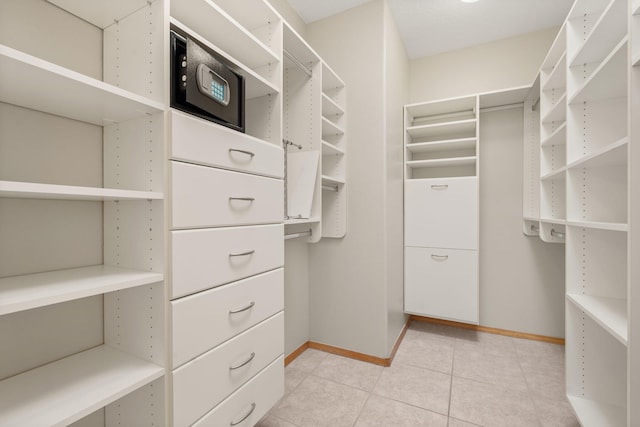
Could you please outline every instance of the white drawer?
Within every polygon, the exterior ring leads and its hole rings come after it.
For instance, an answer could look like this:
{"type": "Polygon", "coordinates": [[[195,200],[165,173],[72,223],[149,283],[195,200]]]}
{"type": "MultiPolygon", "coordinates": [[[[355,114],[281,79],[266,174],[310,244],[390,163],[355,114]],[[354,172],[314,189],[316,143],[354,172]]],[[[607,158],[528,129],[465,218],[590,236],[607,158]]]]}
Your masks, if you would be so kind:
{"type": "Polygon", "coordinates": [[[478,252],[473,250],[458,250],[423,248],[405,247],[405,311],[408,313],[478,324],[478,252]]]}
{"type": "Polygon", "coordinates": [[[223,226],[272,223],[282,222],[284,213],[283,200],[283,180],[277,179],[177,162],[171,162],[172,176],[172,224],[173,228],[223,226]]]}
{"type": "Polygon", "coordinates": [[[250,381],[225,400],[217,407],[192,426],[197,427],[227,427],[231,426],[242,427],[250,427],[255,425],[279,400],[284,394],[284,359],[280,357],[250,381]]]}
{"type": "Polygon", "coordinates": [[[282,312],[177,369],[173,373],[173,393],[174,407],[173,414],[175,426],[186,426],[191,424],[214,407],[282,354],[284,350],[284,314],[282,312]]]}
{"type": "Polygon", "coordinates": [[[280,178],[284,175],[283,159],[283,150],[279,146],[268,143],[246,134],[235,131],[211,122],[191,116],[172,110],[170,114],[171,120],[171,159],[181,160],[233,170],[280,178]]]}
{"type": "Polygon", "coordinates": [[[271,225],[171,231],[172,268],[171,299],[187,295],[280,267],[284,266],[284,226],[280,224],[271,225]]]}
{"type": "Polygon", "coordinates": [[[409,180],[405,182],[405,245],[419,247],[433,247],[459,249],[478,249],[478,189],[476,177],[459,178],[430,179],[422,180],[409,180]]]}
{"type": "Polygon", "coordinates": [[[171,302],[172,316],[172,328],[173,368],[177,367],[284,309],[284,275],[283,268],[275,270],[203,292],[182,298],[171,302]]]}

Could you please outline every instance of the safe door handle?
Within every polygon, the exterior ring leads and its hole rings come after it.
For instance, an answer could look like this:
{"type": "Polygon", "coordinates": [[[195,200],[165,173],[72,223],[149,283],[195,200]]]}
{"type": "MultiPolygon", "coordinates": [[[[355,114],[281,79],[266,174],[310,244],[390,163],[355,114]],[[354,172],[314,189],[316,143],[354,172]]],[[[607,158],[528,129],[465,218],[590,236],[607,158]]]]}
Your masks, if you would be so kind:
{"type": "Polygon", "coordinates": [[[449,256],[447,255],[445,255],[431,254],[431,258],[435,261],[444,261],[448,260],[449,256]]]}
{"type": "Polygon", "coordinates": [[[247,256],[251,255],[255,253],[255,250],[251,250],[249,251],[248,251],[240,253],[231,253],[230,252],[229,257],[236,257],[247,256]]]}
{"type": "Polygon", "coordinates": [[[248,412],[242,417],[236,421],[232,421],[230,422],[230,426],[235,426],[240,424],[248,418],[254,411],[256,407],[256,402],[252,403],[250,408],[248,412]]]}
{"type": "Polygon", "coordinates": [[[228,151],[230,154],[234,152],[244,154],[250,156],[250,158],[253,158],[255,155],[255,153],[246,150],[236,149],[231,148],[228,151]]]}
{"type": "Polygon", "coordinates": [[[435,184],[431,185],[431,187],[432,190],[440,191],[448,189],[449,185],[447,184],[435,184]]]}
{"type": "Polygon", "coordinates": [[[246,359],[242,362],[236,365],[231,365],[229,368],[230,371],[232,371],[240,368],[247,365],[248,364],[254,359],[256,355],[255,352],[251,352],[251,353],[247,359],[246,359]]]}
{"type": "Polygon", "coordinates": [[[229,310],[229,314],[236,314],[249,310],[256,305],[254,301],[251,301],[251,302],[244,306],[240,308],[236,309],[229,310]]]}

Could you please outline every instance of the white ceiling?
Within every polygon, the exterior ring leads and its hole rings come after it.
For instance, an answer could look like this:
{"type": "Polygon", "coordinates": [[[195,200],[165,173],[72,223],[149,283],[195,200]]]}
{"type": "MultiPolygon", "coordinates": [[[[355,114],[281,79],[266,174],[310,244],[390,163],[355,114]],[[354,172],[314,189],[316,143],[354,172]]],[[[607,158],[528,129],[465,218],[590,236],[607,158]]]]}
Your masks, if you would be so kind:
{"type": "MultiPolygon", "coordinates": [[[[480,0],[476,3],[464,3],[459,0],[388,0],[390,6],[410,58],[414,59],[447,51],[476,45],[561,25],[574,0],[480,0]]],[[[368,0],[287,0],[306,23],[311,23],[367,2],[368,0]]]]}

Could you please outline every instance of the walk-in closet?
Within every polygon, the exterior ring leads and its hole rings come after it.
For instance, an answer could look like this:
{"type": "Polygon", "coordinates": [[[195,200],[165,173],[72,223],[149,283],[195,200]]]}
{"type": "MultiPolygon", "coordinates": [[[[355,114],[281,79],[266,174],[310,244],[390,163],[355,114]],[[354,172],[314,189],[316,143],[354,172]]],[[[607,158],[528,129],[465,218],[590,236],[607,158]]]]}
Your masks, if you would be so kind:
{"type": "Polygon", "coordinates": [[[410,427],[640,427],[640,173],[640,0],[0,0],[0,427],[188,427],[356,427],[379,426],[410,427]]]}

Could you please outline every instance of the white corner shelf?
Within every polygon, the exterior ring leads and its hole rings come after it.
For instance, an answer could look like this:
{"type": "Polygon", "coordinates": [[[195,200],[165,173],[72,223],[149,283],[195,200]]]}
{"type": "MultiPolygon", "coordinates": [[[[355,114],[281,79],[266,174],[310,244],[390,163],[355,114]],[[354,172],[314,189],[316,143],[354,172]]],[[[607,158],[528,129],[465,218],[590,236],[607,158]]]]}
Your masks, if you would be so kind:
{"type": "Polygon", "coordinates": [[[564,166],[562,167],[554,170],[546,174],[541,176],[541,181],[559,180],[563,180],[566,178],[565,173],[567,168],[568,167],[564,166]]]}
{"type": "Polygon", "coordinates": [[[591,229],[606,230],[610,231],[627,232],[629,229],[628,224],[624,223],[604,222],[587,221],[583,221],[567,220],[565,225],[576,227],[591,229]]]}
{"type": "Polygon", "coordinates": [[[628,330],[627,323],[627,300],[584,295],[574,294],[569,293],[566,298],[574,304],[625,346],[627,345],[628,330]]]}
{"type": "Polygon", "coordinates": [[[345,184],[345,180],[336,177],[332,177],[327,175],[322,175],[322,184],[325,185],[331,185],[340,187],[341,186],[345,184]]]}
{"type": "Polygon", "coordinates": [[[328,118],[331,116],[340,116],[344,114],[344,110],[332,99],[324,93],[322,93],[322,115],[328,118]]]}
{"type": "Polygon", "coordinates": [[[322,117],[322,137],[329,136],[342,135],[344,134],[344,130],[331,121],[324,117],[322,117]]]}
{"type": "Polygon", "coordinates": [[[0,315],[3,315],[81,298],[158,282],[163,280],[163,275],[159,273],[127,269],[103,265],[63,270],[3,278],[0,279],[0,315]]]}
{"type": "Polygon", "coordinates": [[[595,152],[574,161],[567,165],[567,169],[580,168],[584,168],[603,167],[619,165],[625,165],[627,161],[628,138],[626,137],[604,147],[603,147],[595,152]]]}
{"type": "Polygon", "coordinates": [[[425,137],[432,138],[437,138],[454,134],[475,132],[477,120],[475,119],[466,119],[464,120],[452,121],[448,122],[422,125],[407,127],[406,131],[412,138],[421,138],[425,137]]]}
{"type": "Polygon", "coordinates": [[[46,61],[6,46],[0,44],[0,80],[10,83],[0,85],[0,101],[6,103],[52,114],[101,126],[125,121],[164,111],[163,104],[46,61]]]}
{"type": "Polygon", "coordinates": [[[333,144],[323,140],[322,143],[322,155],[345,155],[344,151],[333,144]]]}
{"type": "Polygon", "coordinates": [[[607,403],[574,396],[568,394],[568,398],[576,414],[581,426],[586,427],[619,426],[626,426],[626,408],[613,405],[607,403]]]}
{"type": "Polygon", "coordinates": [[[163,376],[165,368],[129,355],[106,345],[102,345],[4,380],[0,382],[0,395],[4,396],[0,402],[0,426],[23,426],[36,427],[68,425],[101,408],[115,401],[129,393],[163,376]]]}
{"type": "Polygon", "coordinates": [[[245,78],[246,99],[253,99],[268,95],[279,93],[279,88],[275,85],[253,70],[242,63],[238,63],[237,59],[223,50],[219,47],[208,42],[198,33],[180,21],[172,17],[169,22],[176,26],[196,39],[228,60],[237,65],[239,71],[245,78]]]}
{"type": "Polygon", "coordinates": [[[566,52],[561,55],[561,56],[558,62],[554,66],[548,77],[542,86],[542,91],[548,91],[556,89],[562,89],[566,88],[566,52]]]}
{"type": "Polygon", "coordinates": [[[164,198],[163,193],[158,192],[125,190],[104,188],[75,186],[36,183],[7,181],[0,181],[0,197],[13,198],[50,199],[75,200],[95,201],[118,200],[160,200],[164,198]]]}
{"type": "Polygon", "coordinates": [[[569,100],[569,104],[578,104],[590,101],[627,97],[627,38],[625,37],[601,63],[584,83],[569,100]]]}
{"type": "Polygon", "coordinates": [[[555,145],[566,145],[566,133],[567,125],[566,120],[546,138],[541,142],[541,146],[544,147],[555,145]]]}
{"type": "Polygon", "coordinates": [[[475,136],[470,138],[463,138],[420,143],[407,143],[406,147],[409,152],[414,153],[432,152],[456,150],[476,149],[476,140],[475,136]]]}
{"type": "Polygon", "coordinates": [[[46,0],[49,2],[98,27],[103,29],[111,25],[138,10],[148,5],[148,0],[112,0],[108,1],[92,0],[78,1],[80,0],[46,0]]]}
{"type": "Polygon", "coordinates": [[[325,92],[331,91],[337,89],[344,88],[345,84],[340,78],[327,64],[323,62],[322,67],[322,91],[325,92]]]}
{"type": "Polygon", "coordinates": [[[541,119],[541,123],[547,124],[555,122],[562,122],[566,120],[566,91],[558,100],[541,119]]]}
{"type": "Polygon", "coordinates": [[[406,165],[411,168],[418,168],[441,167],[471,165],[475,164],[476,160],[476,156],[468,156],[466,157],[460,157],[437,159],[423,160],[407,161],[406,165]]]}
{"type": "Polygon", "coordinates": [[[214,2],[210,0],[181,0],[171,2],[170,15],[198,33],[206,40],[215,40],[217,45],[226,52],[234,52],[236,59],[252,69],[260,68],[269,64],[279,62],[279,56],[257,38],[214,2]]]}
{"type": "Polygon", "coordinates": [[[290,218],[285,220],[284,223],[285,227],[287,225],[310,224],[313,224],[318,223],[322,220],[318,217],[312,217],[310,218],[290,218]]]}
{"type": "Polygon", "coordinates": [[[627,1],[615,0],[617,1],[611,1],[585,39],[583,43],[569,59],[569,67],[590,63],[599,62],[603,58],[611,51],[612,47],[619,43],[626,35],[626,25],[620,25],[620,22],[626,22],[627,6],[627,1]]]}

